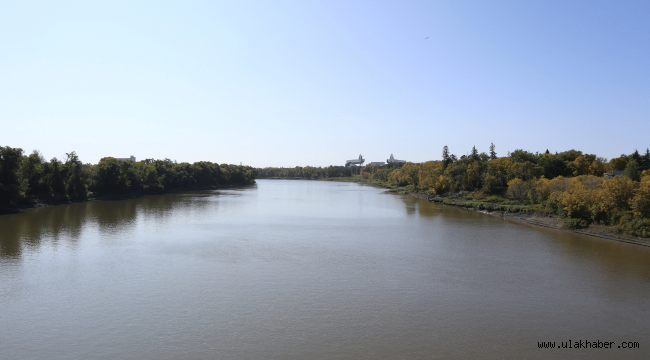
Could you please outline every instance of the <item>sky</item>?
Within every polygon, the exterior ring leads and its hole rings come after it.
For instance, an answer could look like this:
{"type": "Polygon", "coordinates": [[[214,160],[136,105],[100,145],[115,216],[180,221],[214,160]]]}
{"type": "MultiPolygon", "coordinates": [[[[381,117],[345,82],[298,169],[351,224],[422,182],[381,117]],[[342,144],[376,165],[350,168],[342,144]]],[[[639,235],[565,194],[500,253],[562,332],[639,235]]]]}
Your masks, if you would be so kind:
{"type": "Polygon", "coordinates": [[[419,162],[440,159],[445,145],[457,156],[468,154],[473,146],[486,153],[493,142],[500,157],[516,149],[558,152],[573,149],[609,158],[650,148],[650,1],[304,1],[8,1],[0,0],[0,146],[20,147],[28,154],[37,149],[48,159],[74,151],[84,163],[97,163],[103,156],[169,159],[181,162],[207,161],[255,166],[337,166],[362,154],[367,161],[384,161],[392,154],[398,159],[419,162]]]}

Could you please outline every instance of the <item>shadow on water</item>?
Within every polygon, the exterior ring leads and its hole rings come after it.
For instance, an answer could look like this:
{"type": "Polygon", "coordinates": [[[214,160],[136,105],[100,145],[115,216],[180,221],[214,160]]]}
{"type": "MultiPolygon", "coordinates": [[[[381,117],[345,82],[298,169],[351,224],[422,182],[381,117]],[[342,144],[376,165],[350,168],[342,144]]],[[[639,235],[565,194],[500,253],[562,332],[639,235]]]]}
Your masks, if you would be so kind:
{"type": "Polygon", "coordinates": [[[19,213],[4,215],[0,217],[0,257],[18,257],[21,253],[22,247],[35,248],[39,246],[42,239],[46,237],[56,241],[63,237],[74,239],[78,238],[86,220],[88,203],[78,203],[53,207],[29,209],[19,213]]]}
{"type": "Polygon", "coordinates": [[[158,195],[149,195],[137,198],[114,200],[101,200],[30,209],[16,213],[0,215],[0,258],[20,258],[24,249],[37,250],[43,241],[56,242],[64,239],[73,243],[79,239],[84,230],[88,227],[96,227],[102,232],[107,233],[118,231],[127,230],[135,225],[139,216],[150,217],[160,220],[164,220],[174,215],[175,211],[181,209],[187,210],[200,211],[208,206],[215,206],[215,195],[225,196],[232,195],[237,195],[237,191],[228,189],[220,191],[203,191],[158,195]]]}
{"type": "Polygon", "coordinates": [[[486,215],[473,211],[469,211],[452,206],[447,206],[442,204],[429,202],[427,200],[414,197],[410,195],[396,195],[390,194],[393,196],[399,196],[405,207],[406,214],[410,216],[415,215],[422,217],[427,217],[438,216],[444,214],[446,217],[456,219],[477,219],[486,215]]]}

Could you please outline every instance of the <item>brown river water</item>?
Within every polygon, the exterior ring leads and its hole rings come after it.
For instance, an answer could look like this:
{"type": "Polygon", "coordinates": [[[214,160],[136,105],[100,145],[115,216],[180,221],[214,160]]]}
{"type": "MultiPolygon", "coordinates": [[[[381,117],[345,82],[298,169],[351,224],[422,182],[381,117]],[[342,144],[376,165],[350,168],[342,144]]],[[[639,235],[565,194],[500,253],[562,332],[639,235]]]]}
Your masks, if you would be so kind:
{"type": "Polygon", "coordinates": [[[426,201],[359,184],[315,181],[259,180],[254,187],[161,195],[122,200],[98,201],[32,209],[0,217],[0,359],[567,359],[650,359],[650,248],[510,222],[501,218],[426,201]],[[583,348],[598,341],[612,343],[610,348],[583,348]],[[539,342],[556,342],[556,348],[539,348],[539,342]],[[571,348],[558,348],[571,340],[571,348]]]}

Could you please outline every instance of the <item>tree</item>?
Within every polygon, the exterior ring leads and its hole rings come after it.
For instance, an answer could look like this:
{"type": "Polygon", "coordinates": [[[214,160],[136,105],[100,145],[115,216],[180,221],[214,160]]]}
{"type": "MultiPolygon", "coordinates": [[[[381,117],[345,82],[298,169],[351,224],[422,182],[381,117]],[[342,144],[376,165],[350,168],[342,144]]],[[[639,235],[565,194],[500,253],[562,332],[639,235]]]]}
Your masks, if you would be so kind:
{"type": "Polygon", "coordinates": [[[572,170],[568,169],[567,163],[563,161],[556,155],[548,153],[550,154],[544,154],[540,156],[539,163],[544,169],[544,175],[547,179],[551,179],[560,176],[568,176],[572,174],[572,170]]]}
{"type": "Polygon", "coordinates": [[[528,191],[531,188],[529,183],[518,178],[514,178],[508,182],[508,189],[506,193],[507,197],[511,199],[523,200],[527,197],[528,191]]]}
{"type": "Polygon", "coordinates": [[[479,155],[477,150],[476,150],[475,146],[473,146],[470,157],[474,160],[478,160],[479,159],[479,155]]]}
{"type": "Polygon", "coordinates": [[[605,171],[605,164],[607,163],[607,159],[600,157],[598,157],[593,161],[589,167],[589,172],[591,175],[598,176],[603,176],[603,175],[605,171]]]}
{"type": "Polygon", "coordinates": [[[32,154],[23,158],[20,171],[22,179],[26,180],[25,189],[26,195],[32,197],[39,196],[49,197],[51,192],[49,185],[46,180],[46,169],[44,165],[46,163],[42,155],[35,149],[32,154]]]}
{"type": "Polygon", "coordinates": [[[480,180],[480,166],[478,161],[474,161],[473,163],[468,165],[466,172],[466,180],[467,188],[472,190],[477,189],[481,187],[480,180]]]}
{"type": "Polygon", "coordinates": [[[538,154],[534,154],[530,152],[526,151],[522,149],[517,149],[511,153],[510,154],[511,159],[515,162],[523,163],[526,162],[530,162],[535,164],[538,163],[539,159],[538,158],[538,154]]]}
{"type": "Polygon", "coordinates": [[[601,190],[599,193],[599,205],[602,211],[606,213],[618,210],[627,210],[631,200],[634,196],[635,184],[637,184],[627,177],[621,176],[615,176],[614,178],[604,181],[601,186],[601,190]]]}
{"type": "Polygon", "coordinates": [[[623,171],[626,167],[628,160],[626,156],[624,155],[619,156],[621,157],[611,159],[609,162],[609,167],[613,170],[623,171]]]}
{"type": "Polygon", "coordinates": [[[499,183],[499,179],[495,176],[491,174],[487,173],[486,173],[483,179],[483,184],[482,191],[483,191],[488,194],[493,194],[499,191],[500,190],[499,183]]]}
{"type": "Polygon", "coordinates": [[[419,179],[420,177],[419,183],[422,189],[429,189],[434,188],[437,175],[438,162],[428,161],[420,165],[419,174],[419,179]]]}
{"type": "Polygon", "coordinates": [[[634,197],[631,202],[631,206],[633,213],[634,211],[635,216],[649,218],[650,216],[650,174],[642,177],[639,188],[638,188],[634,197]]]}
{"type": "Polygon", "coordinates": [[[8,146],[4,147],[0,146],[0,203],[8,203],[13,204],[24,198],[24,192],[21,188],[21,182],[18,175],[23,152],[22,148],[12,148],[8,146]]]}
{"type": "Polygon", "coordinates": [[[413,185],[417,188],[418,187],[420,178],[419,175],[420,166],[418,164],[410,163],[412,162],[408,162],[400,169],[406,178],[407,182],[412,185],[413,185]]]}
{"type": "Polygon", "coordinates": [[[122,162],[112,157],[101,158],[95,169],[96,173],[95,181],[91,190],[95,192],[106,194],[119,194],[127,191],[127,187],[126,182],[121,170],[121,164],[122,162]]]}
{"type": "Polygon", "coordinates": [[[64,165],[65,172],[64,183],[67,196],[73,199],[82,199],[86,198],[87,194],[85,178],[83,171],[83,165],[74,151],[70,153],[66,153],[67,159],[64,165]]]}
{"type": "Polygon", "coordinates": [[[59,196],[65,196],[65,184],[64,177],[62,171],[62,163],[55,157],[50,160],[49,166],[51,169],[50,186],[54,195],[59,196]]]}
{"type": "Polygon", "coordinates": [[[636,160],[632,159],[633,160],[628,161],[624,171],[626,176],[632,180],[635,181],[640,181],[641,173],[639,170],[639,168],[638,164],[636,160]]]}
{"type": "Polygon", "coordinates": [[[648,148],[647,147],[645,155],[641,158],[640,167],[641,170],[650,170],[650,149],[648,148]]]}
{"type": "Polygon", "coordinates": [[[577,176],[584,175],[589,173],[589,168],[590,164],[588,160],[583,156],[582,155],[577,157],[574,161],[569,163],[568,166],[571,171],[572,171],[573,175],[573,176],[577,176]]]}
{"type": "Polygon", "coordinates": [[[490,154],[489,155],[491,160],[493,160],[497,158],[497,153],[495,151],[495,146],[492,142],[489,149],[490,150],[490,154]]]}
{"type": "Polygon", "coordinates": [[[527,181],[532,179],[541,177],[544,171],[543,167],[537,165],[531,162],[528,161],[524,162],[513,162],[510,166],[507,171],[508,177],[510,179],[518,178],[527,181]]]}
{"type": "Polygon", "coordinates": [[[572,150],[565,151],[558,154],[555,154],[563,161],[573,162],[575,159],[582,155],[582,153],[583,152],[572,149],[572,150]]]}
{"type": "Polygon", "coordinates": [[[443,162],[446,164],[448,164],[450,161],[450,157],[448,147],[446,144],[443,148],[442,157],[443,162]]]}
{"type": "Polygon", "coordinates": [[[161,183],[157,172],[155,167],[151,164],[143,163],[142,179],[143,185],[143,190],[148,192],[155,193],[159,193],[163,191],[165,187],[161,183]]]}

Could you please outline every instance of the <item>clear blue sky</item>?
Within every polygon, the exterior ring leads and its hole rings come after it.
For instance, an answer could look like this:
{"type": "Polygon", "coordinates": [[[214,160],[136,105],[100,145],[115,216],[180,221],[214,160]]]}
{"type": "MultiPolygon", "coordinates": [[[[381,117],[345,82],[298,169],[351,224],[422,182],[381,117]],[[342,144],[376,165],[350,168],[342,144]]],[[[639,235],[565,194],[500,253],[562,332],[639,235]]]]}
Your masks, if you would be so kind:
{"type": "Polygon", "coordinates": [[[75,150],[83,162],[96,163],[102,157],[168,158],[182,162],[207,161],[265,166],[338,165],[361,154],[369,161],[384,161],[393,152],[396,158],[417,162],[440,159],[444,144],[457,156],[468,153],[473,145],[485,152],[493,141],[500,157],[515,149],[562,151],[574,148],[608,158],[650,147],[650,1],[294,1],[102,1],[0,1],[0,145],[40,150],[47,159],[75,150]]]}

